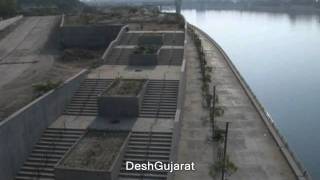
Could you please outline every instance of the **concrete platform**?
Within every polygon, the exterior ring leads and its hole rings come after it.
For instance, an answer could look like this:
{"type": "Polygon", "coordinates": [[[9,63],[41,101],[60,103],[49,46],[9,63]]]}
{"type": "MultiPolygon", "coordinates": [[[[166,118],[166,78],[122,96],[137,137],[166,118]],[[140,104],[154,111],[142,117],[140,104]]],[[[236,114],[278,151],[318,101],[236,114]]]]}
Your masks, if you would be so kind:
{"type": "Polygon", "coordinates": [[[95,119],[89,127],[89,129],[108,130],[119,130],[145,132],[172,132],[173,124],[173,120],[171,119],[145,118],[121,118],[119,122],[120,123],[113,123],[112,124],[111,119],[102,118],[100,117],[96,117],[95,119]]]}
{"type": "MultiPolygon", "coordinates": [[[[228,140],[228,154],[230,158],[238,167],[238,171],[227,179],[231,180],[292,180],[296,179],[289,165],[259,114],[252,104],[240,83],[217,48],[204,36],[200,34],[206,54],[206,58],[214,68],[212,74],[213,82],[217,87],[217,92],[219,99],[218,106],[222,107],[225,113],[222,117],[216,118],[220,127],[224,128],[224,122],[231,122],[228,140]]],[[[194,77],[194,74],[199,74],[198,65],[198,57],[196,49],[190,38],[189,38],[186,51],[187,53],[187,85],[184,117],[178,156],[178,162],[195,162],[196,166],[199,171],[189,172],[178,172],[175,179],[180,180],[196,179],[209,180],[213,179],[208,175],[210,166],[217,160],[217,147],[209,141],[211,132],[210,123],[207,116],[203,115],[201,116],[199,112],[206,113],[201,107],[201,82],[194,77]]]]}
{"type": "Polygon", "coordinates": [[[56,121],[51,124],[49,128],[57,128],[74,129],[87,129],[89,126],[96,118],[95,116],[77,116],[61,115],[56,121]]]}
{"type": "Polygon", "coordinates": [[[122,65],[104,65],[92,71],[88,76],[88,78],[97,78],[112,79],[120,77],[120,76],[125,79],[144,79],[165,80],[179,80],[180,76],[179,76],[181,66],[165,66],[167,65],[151,67],[138,66],[130,67],[132,66],[122,65]]]}

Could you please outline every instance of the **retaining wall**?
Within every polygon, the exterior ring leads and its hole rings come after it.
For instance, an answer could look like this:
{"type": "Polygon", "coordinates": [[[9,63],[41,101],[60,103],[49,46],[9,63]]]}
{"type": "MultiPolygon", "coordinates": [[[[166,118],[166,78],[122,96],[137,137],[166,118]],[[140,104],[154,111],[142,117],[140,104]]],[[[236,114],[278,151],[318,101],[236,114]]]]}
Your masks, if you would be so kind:
{"type": "Polygon", "coordinates": [[[65,48],[81,48],[88,49],[107,48],[110,43],[116,38],[123,25],[109,25],[105,24],[97,25],[66,25],[65,23],[64,16],[62,16],[62,20],[60,26],[60,39],[61,45],[65,48]]]}
{"type": "Polygon", "coordinates": [[[249,98],[251,102],[258,112],[260,116],[263,120],[266,126],[282,153],[296,177],[297,179],[302,180],[310,180],[312,179],[304,167],[297,158],[294,153],[289,147],[289,146],[285,139],[281,134],[270,115],[265,109],[254,94],[253,92],[233,63],[224,51],[217,42],[213,40],[210,36],[200,29],[193,25],[189,24],[190,27],[195,29],[205,36],[219,51],[222,55],[226,61],[228,65],[240,83],[240,84],[249,98]]]}
{"type": "Polygon", "coordinates": [[[13,179],[31,152],[33,147],[36,143],[45,129],[55,120],[60,116],[68,102],[70,101],[73,93],[79,87],[81,82],[85,79],[88,70],[84,70],[79,73],[65,82],[59,87],[54,90],[52,90],[35,100],[12,115],[0,123],[0,180],[8,180],[13,179]]]}
{"type": "Polygon", "coordinates": [[[6,28],[22,19],[24,17],[21,15],[19,16],[14,17],[4,20],[0,21],[0,31],[2,31],[6,29],[6,28]]]}
{"type": "Polygon", "coordinates": [[[124,33],[128,31],[128,27],[130,26],[127,25],[125,26],[123,26],[115,39],[110,43],[108,47],[104,53],[102,57],[102,64],[106,59],[106,58],[110,52],[119,42],[124,33]]]}

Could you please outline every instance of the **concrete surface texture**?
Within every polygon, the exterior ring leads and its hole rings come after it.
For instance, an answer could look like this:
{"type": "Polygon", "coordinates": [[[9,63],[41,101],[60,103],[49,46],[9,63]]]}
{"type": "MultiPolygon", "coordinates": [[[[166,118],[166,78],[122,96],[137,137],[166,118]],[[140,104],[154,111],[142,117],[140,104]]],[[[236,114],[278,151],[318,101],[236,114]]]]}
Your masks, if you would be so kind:
{"type": "Polygon", "coordinates": [[[60,35],[61,41],[64,47],[69,48],[94,48],[92,49],[99,48],[106,48],[112,40],[114,40],[117,36],[122,26],[123,25],[101,25],[97,26],[62,26],[60,29],[60,35]]]}
{"type": "MultiPolygon", "coordinates": [[[[218,124],[223,128],[224,122],[231,122],[228,141],[228,154],[230,158],[239,168],[237,172],[227,179],[234,180],[291,180],[296,179],[293,173],[257,111],[251,103],[247,95],[222,56],[215,46],[204,37],[200,35],[203,43],[207,59],[214,68],[212,73],[213,82],[217,87],[217,92],[219,99],[219,105],[226,111],[222,117],[217,118],[218,124]]],[[[206,140],[201,131],[194,135],[196,139],[189,140],[192,136],[186,132],[195,132],[195,125],[189,126],[200,121],[199,117],[191,119],[192,115],[185,115],[182,132],[179,161],[194,161],[204,171],[209,168],[203,165],[209,165],[207,160],[212,158],[203,155],[207,153],[209,154],[213,151],[209,149],[210,153],[206,152],[193,151],[187,144],[197,144],[201,143],[204,144],[206,140]],[[200,157],[206,157],[201,159],[200,157]]],[[[191,176],[205,176],[205,172],[197,171],[188,177],[184,174],[179,174],[176,179],[195,179],[191,176]]],[[[193,58],[195,53],[195,48],[192,44],[188,43],[187,52],[194,51],[189,56],[189,64],[197,59],[193,58]]],[[[192,94],[188,95],[188,82],[186,97],[186,111],[189,108],[196,109],[195,102],[190,108],[190,98],[192,94]]],[[[210,177],[202,177],[199,179],[213,179],[210,177]]],[[[200,84],[197,89],[193,89],[193,91],[199,91],[200,84]]],[[[196,102],[199,101],[199,96],[197,100],[192,100],[196,102]]],[[[190,111],[185,112],[190,114],[190,111]]],[[[205,130],[209,133],[210,130],[205,130]]]]}
{"type": "Polygon", "coordinates": [[[14,17],[0,21],[0,31],[2,31],[11,25],[15,23],[21,19],[22,19],[23,16],[18,16],[14,17]]]}
{"type": "Polygon", "coordinates": [[[178,151],[178,163],[193,162],[196,164],[196,171],[186,171],[176,172],[175,179],[178,180],[193,180],[195,179],[208,180],[213,178],[209,176],[209,166],[212,164],[214,151],[213,146],[209,140],[211,132],[210,123],[208,119],[208,111],[202,107],[201,77],[198,59],[198,55],[192,41],[188,38],[185,52],[186,50],[186,79],[185,102],[183,108],[183,117],[181,130],[181,134],[178,151]]]}
{"type": "Polygon", "coordinates": [[[63,86],[47,93],[47,94],[39,98],[0,123],[0,179],[13,179],[32,149],[34,144],[36,143],[43,132],[52,122],[58,118],[63,111],[65,106],[70,100],[73,93],[79,86],[86,74],[86,71],[83,71],[63,86]]]}
{"type": "Polygon", "coordinates": [[[133,79],[156,79],[175,80],[179,80],[180,66],[165,66],[167,65],[150,67],[138,66],[137,66],[115,65],[104,65],[92,71],[88,76],[88,78],[95,78],[112,79],[120,77],[124,78],[133,79]]]}
{"type": "Polygon", "coordinates": [[[71,68],[55,62],[55,54],[47,51],[49,48],[47,47],[51,34],[58,22],[59,17],[53,16],[46,16],[44,17],[31,17],[23,18],[18,26],[11,32],[4,37],[0,42],[0,93],[4,98],[0,98],[0,120],[6,117],[32,100],[33,96],[32,88],[32,84],[37,83],[41,81],[45,81],[49,79],[54,80],[65,80],[73,74],[80,71],[80,68],[71,68]]]}

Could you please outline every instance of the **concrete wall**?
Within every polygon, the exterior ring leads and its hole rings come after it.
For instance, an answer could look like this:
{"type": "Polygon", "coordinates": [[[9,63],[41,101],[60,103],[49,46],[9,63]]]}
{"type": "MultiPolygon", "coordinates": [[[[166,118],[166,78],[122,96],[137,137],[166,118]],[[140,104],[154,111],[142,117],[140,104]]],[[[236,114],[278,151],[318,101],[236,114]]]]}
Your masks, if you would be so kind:
{"type": "Polygon", "coordinates": [[[60,37],[61,45],[65,48],[81,48],[90,49],[103,48],[107,48],[110,43],[116,38],[121,29],[123,25],[108,25],[104,24],[98,25],[70,25],[70,26],[65,24],[64,16],[62,16],[62,18],[60,26],[60,37]]]}
{"type": "Polygon", "coordinates": [[[80,85],[80,84],[86,76],[87,72],[85,69],[79,73],[65,82],[65,83],[56,89],[49,92],[35,100],[12,115],[0,123],[0,180],[7,180],[14,179],[15,176],[32,150],[33,147],[41,136],[43,132],[54,120],[60,116],[68,102],[70,101],[73,93],[80,85]]]}
{"type": "Polygon", "coordinates": [[[159,53],[155,54],[131,54],[129,58],[129,65],[134,66],[156,66],[158,63],[158,55],[159,53]]]}
{"type": "MultiPolygon", "coordinates": [[[[177,162],[177,158],[180,138],[181,128],[183,117],[183,108],[185,99],[186,81],[186,70],[187,72],[186,65],[185,52],[184,50],[183,56],[183,60],[182,62],[180,74],[179,89],[178,99],[176,115],[175,115],[173,131],[173,136],[171,145],[170,160],[172,162],[177,162]]],[[[184,17],[183,17],[185,21],[185,26],[184,33],[185,31],[184,49],[185,51],[186,46],[187,42],[187,23],[184,17]]],[[[168,173],[167,179],[170,180],[174,179],[175,172],[171,172],[173,173],[168,173]]]]}
{"type": "Polygon", "coordinates": [[[103,62],[107,59],[106,58],[113,48],[117,45],[118,45],[119,42],[124,33],[128,31],[128,27],[130,26],[127,25],[125,26],[123,26],[120,31],[116,38],[110,43],[108,47],[104,53],[102,57],[101,63],[105,63],[103,62]]]}

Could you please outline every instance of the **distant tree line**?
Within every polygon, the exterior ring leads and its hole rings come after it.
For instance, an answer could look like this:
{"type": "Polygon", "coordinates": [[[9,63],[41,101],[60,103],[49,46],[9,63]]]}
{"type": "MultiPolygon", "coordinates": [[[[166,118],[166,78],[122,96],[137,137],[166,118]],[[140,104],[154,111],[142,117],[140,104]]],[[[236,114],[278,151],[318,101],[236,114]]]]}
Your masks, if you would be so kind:
{"type": "Polygon", "coordinates": [[[20,8],[22,8],[26,6],[29,7],[45,7],[43,8],[50,7],[55,7],[62,11],[67,11],[71,9],[75,8],[82,4],[79,0],[17,0],[17,3],[20,8]]]}
{"type": "Polygon", "coordinates": [[[0,16],[1,18],[13,15],[14,13],[15,15],[16,9],[16,0],[0,0],[0,16]]]}

